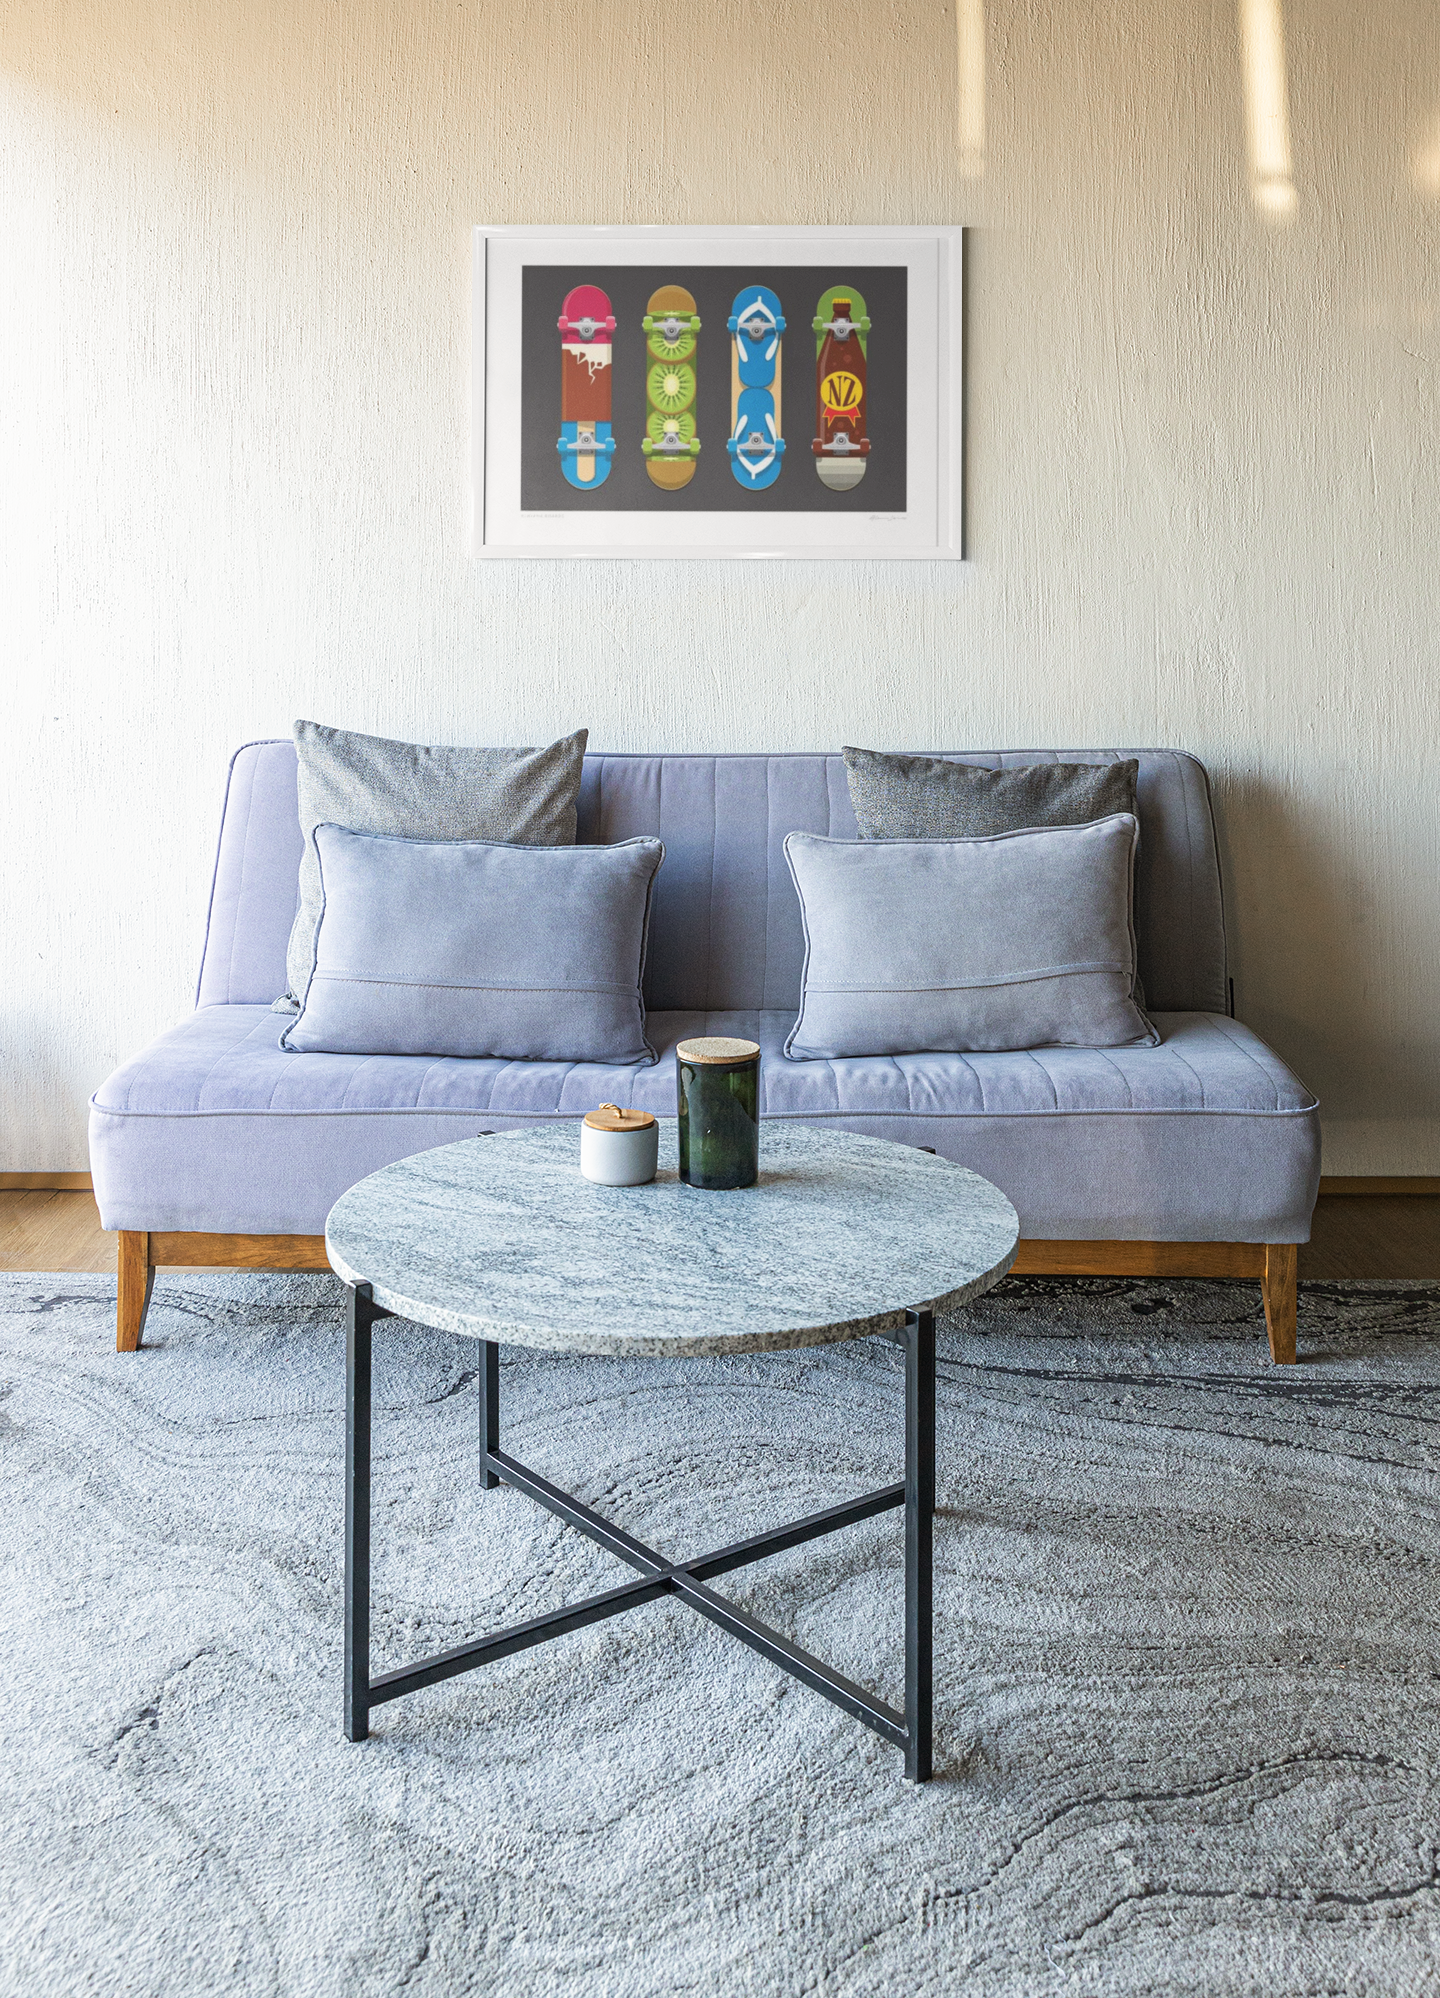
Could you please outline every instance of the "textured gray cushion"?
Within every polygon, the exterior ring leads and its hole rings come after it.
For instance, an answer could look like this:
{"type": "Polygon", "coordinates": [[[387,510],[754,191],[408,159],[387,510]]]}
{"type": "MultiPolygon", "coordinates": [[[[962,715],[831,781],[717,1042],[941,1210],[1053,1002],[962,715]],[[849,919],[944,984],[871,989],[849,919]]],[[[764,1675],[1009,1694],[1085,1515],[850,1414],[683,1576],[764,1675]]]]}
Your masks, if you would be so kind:
{"type": "Polygon", "coordinates": [[[298,813],[305,842],[299,870],[299,900],[287,951],[288,994],[277,1006],[293,1011],[310,974],[314,930],[320,906],[320,883],[313,836],[315,827],[325,822],[355,831],[440,840],[487,840],[541,846],[572,845],[576,836],[576,810],[587,730],[540,749],[427,746],[367,736],[302,720],[293,724],[298,762],[298,813]]]}
{"type": "Polygon", "coordinates": [[[1001,1051],[1046,1046],[1118,1046],[1159,1040],[1134,1000],[1135,948],[1129,908],[1139,822],[1126,813],[1077,827],[1018,831],[991,839],[848,842],[791,832],[784,845],[802,907],[807,951],[800,1012],[784,1048],[791,1058],[832,1058],[934,1051],[1001,1051]]]}
{"type": "Polygon", "coordinates": [[[291,1051],[615,1063],[656,1060],[645,1034],[641,989],[652,883],[665,851],[659,839],[640,838],[609,846],[536,847],[474,842],[408,840],[323,825],[314,830],[323,898],[302,1010],[281,1041],[291,1051]]]}
{"type": "Polygon", "coordinates": [[[843,753],[851,799],[861,839],[948,839],[989,837],[1024,828],[1077,825],[1118,813],[1136,814],[1137,759],[1097,764],[1043,763],[992,770],[936,757],[895,754],[845,747],[843,753]]]}

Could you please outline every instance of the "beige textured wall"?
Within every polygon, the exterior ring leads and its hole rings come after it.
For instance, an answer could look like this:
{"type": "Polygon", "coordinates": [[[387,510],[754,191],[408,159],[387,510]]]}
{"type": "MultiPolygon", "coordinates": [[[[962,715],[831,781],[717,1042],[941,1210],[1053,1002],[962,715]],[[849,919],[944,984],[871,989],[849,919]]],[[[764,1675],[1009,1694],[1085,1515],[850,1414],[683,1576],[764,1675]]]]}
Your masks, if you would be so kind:
{"type": "Polygon", "coordinates": [[[1440,809],[1436,767],[1437,296],[1440,267],[1440,11],[1431,0],[1290,0],[1284,16],[1297,207],[1288,227],[1265,221],[1249,198],[1237,11],[1226,2],[987,0],[983,175],[961,172],[953,7],[931,0],[673,6],[653,0],[8,1],[0,15],[0,509],[6,733],[1,1169],[83,1167],[84,1098],[108,1068],[189,1006],[224,764],[232,745],[306,714],[391,734],[532,741],[586,722],[598,747],[635,748],[1174,743],[1199,752],[1218,781],[1239,1008],[1322,1093],[1329,1171],[1440,1171],[1440,809]],[[472,222],[972,222],[970,562],[944,566],[481,565],[464,554],[468,231],[472,222]]]}

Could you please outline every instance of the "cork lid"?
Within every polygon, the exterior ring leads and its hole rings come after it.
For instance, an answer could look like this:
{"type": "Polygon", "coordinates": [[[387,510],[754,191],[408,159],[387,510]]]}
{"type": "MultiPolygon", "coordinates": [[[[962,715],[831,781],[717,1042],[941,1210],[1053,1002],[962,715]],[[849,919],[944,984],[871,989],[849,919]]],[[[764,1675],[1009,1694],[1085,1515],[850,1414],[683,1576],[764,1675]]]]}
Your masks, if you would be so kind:
{"type": "Polygon", "coordinates": [[[755,1059],[760,1053],[759,1045],[751,1040],[726,1037],[700,1037],[680,1042],[676,1049],[678,1058],[691,1065],[735,1065],[755,1059]]]}
{"type": "Polygon", "coordinates": [[[656,1120],[652,1113],[641,1110],[621,1108],[613,1104],[606,1103],[585,1115],[583,1122],[588,1128],[610,1132],[625,1132],[641,1130],[653,1126],[656,1120]]]}

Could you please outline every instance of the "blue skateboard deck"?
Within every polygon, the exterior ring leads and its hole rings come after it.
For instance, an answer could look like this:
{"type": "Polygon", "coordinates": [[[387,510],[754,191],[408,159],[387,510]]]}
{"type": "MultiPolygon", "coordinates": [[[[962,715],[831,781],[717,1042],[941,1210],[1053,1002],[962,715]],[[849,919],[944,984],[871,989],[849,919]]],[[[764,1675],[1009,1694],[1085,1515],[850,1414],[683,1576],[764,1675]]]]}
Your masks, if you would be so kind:
{"type": "Polygon", "coordinates": [[[735,481],[748,490],[761,490],[774,484],[781,472],[785,447],[782,432],[781,386],[782,342],[786,324],[777,294],[763,286],[749,285],[737,293],[727,325],[731,336],[732,358],[731,434],[726,444],[735,481]]]}

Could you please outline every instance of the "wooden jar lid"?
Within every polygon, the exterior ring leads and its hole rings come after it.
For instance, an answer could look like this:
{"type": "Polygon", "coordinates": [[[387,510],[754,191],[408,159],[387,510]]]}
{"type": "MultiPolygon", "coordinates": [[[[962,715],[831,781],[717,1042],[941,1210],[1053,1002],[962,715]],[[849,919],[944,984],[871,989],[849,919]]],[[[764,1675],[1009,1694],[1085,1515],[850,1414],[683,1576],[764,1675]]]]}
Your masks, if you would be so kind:
{"type": "Polygon", "coordinates": [[[746,1039],[723,1037],[700,1037],[678,1043],[676,1051],[678,1058],[687,1063],[698,1065],[737,1065],[757,1058],[760,1051],[759,1044],[746,1039]]]}
{"type": "Polygon", "coordinates": [[[641,1130],[654,1125],[656,1120],[653,1114],[642,1110],[626,1109],[607,1103],[586,1114],[582,1122],[591,1129],[610,1132],[627,1132],[641,1130]]]}

